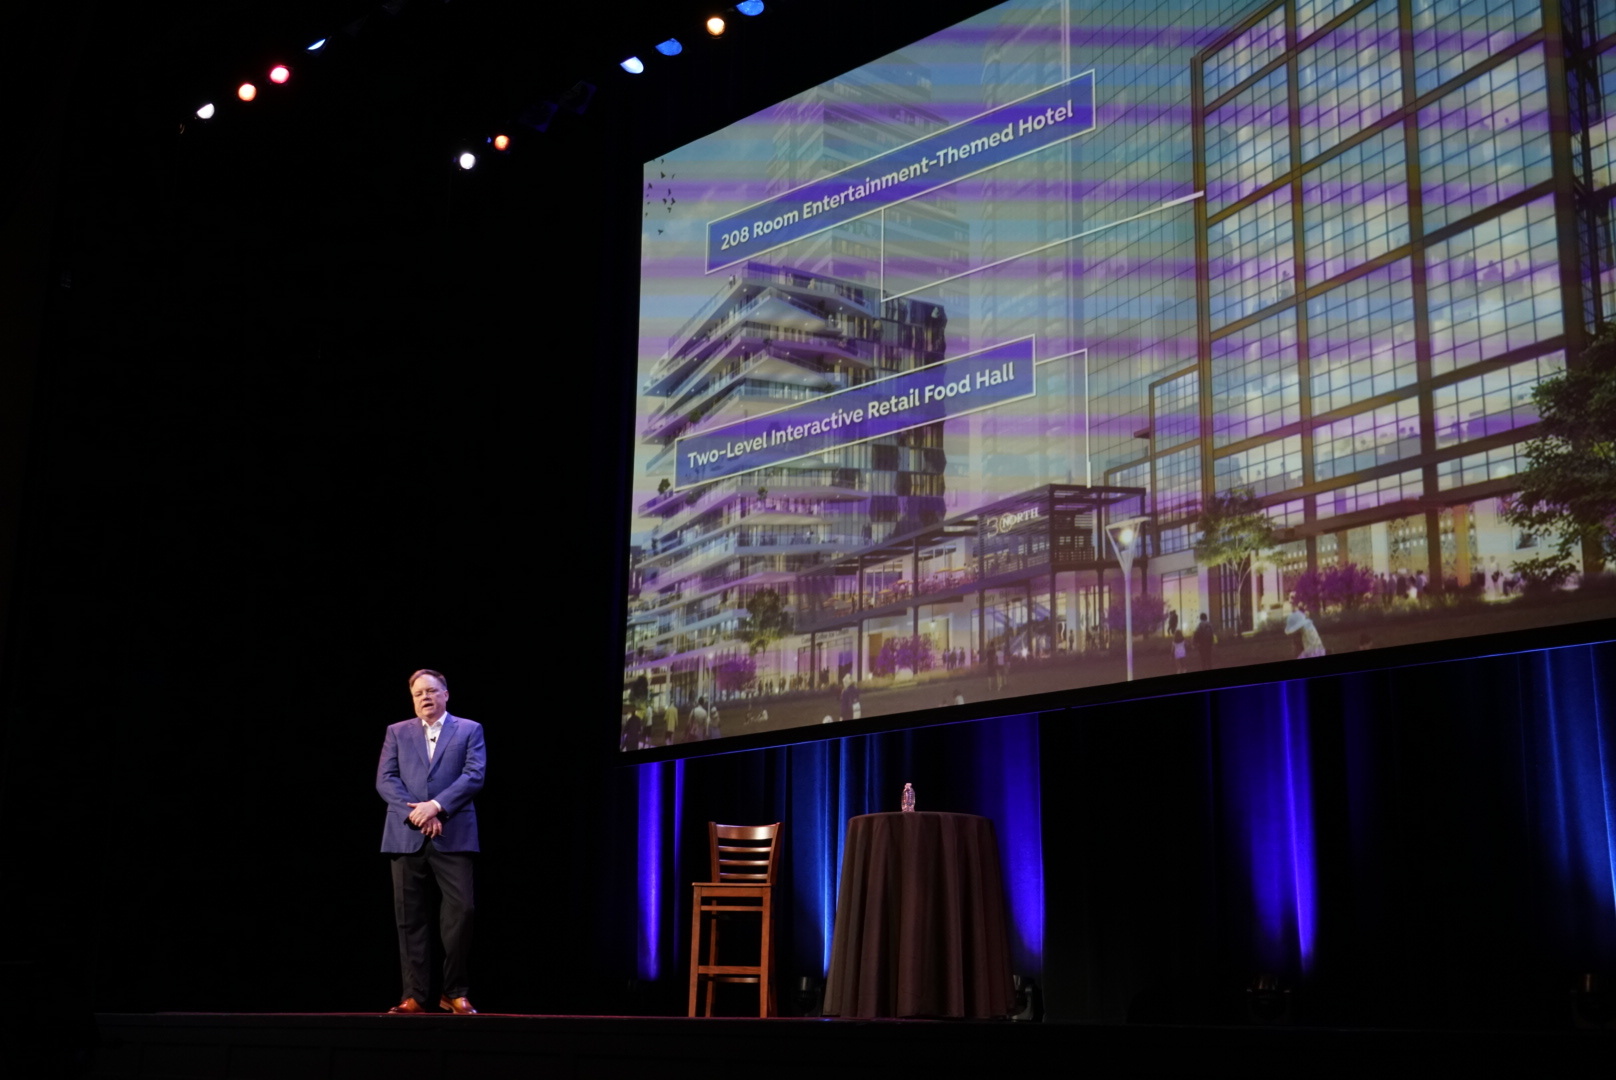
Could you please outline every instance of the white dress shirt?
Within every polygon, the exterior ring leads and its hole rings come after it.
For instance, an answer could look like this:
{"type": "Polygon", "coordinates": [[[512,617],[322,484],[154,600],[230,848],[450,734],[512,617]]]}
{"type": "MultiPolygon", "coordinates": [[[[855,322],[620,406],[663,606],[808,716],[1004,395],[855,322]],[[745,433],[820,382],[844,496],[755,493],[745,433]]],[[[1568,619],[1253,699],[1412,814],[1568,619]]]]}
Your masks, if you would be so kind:
{"type": "MultiPolygon", "coordinates": [[[[422,720],[424,734],[426,738],[429,762],[434,758],[436,743],[442,731],[444,716],[448,715],[446,712],[435,721],[431,723],[422,720]]],[[[443,805],[435,799],[430,800],[438,808],[439,814],[443,813],[443,805]]]]}

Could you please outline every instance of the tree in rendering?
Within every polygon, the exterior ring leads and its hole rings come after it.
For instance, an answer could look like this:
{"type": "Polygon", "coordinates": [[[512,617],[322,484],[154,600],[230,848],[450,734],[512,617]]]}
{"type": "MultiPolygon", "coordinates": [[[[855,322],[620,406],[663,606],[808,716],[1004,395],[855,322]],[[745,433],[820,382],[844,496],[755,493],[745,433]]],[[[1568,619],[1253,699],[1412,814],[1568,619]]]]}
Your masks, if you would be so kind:
{"type": "MultiPolygon", "coordinates": [[[[1140,592],[1131,597],[1134,636],[1144,637],[1156,633],[1166,620],[1166,600],[1160,595],[1140,592]]],[[[1107,612],[1107,625],[1110,630],[1121,633],[1127,624],[1127,614],[1124,601],[1120,599],[1111,604],[1107,612]]]]}
{"type": "MultiPolygon", "coordinates": [[[[754,593],[745,605],[747,616],[738,630],[738,636],[748,644],[750,655],[755,656],[792,632],[792,615],[786,610],[784,600],[775,589],[763,588],[754,593]]],[[[776,672],[781,670],[780,657],[776,656],[776,672]]]]}
{"type": "Polygon", "coordinates": [[[1554,555],[1530,562],[1553,562],[1568,571],[1571,553],[1580,547],[1585,569],[1598,572],[1616,553],[1616,324],[1607,325],[1584,349],[1577,365],[1536,385],[1531,396],[1539,412],[1539,434],[1524,445],[1528,467],[1517,476],[1522,488],[1505,509],[1504,518],[1515,526],[1554,541],[1554,555]]]}
{"type": "Polygon", "coordinates": [[[749,651],[754,655],[763,651],[776,641],[791,633],[792,620],[779,593],[773,589],[766,588],[756,591],[744,606],[748,616],[739,629],[739,637],[748,643],[749,651]]]}
{"type": "MultiPolygon", "coordinates": [[[[1202,511],[1196,522],[1200,537],[1194,549],[1197,562],[1206,567],[1229,565],[1236,568],[1238,575],[1237,595],[1243,595],[1255,567],[1275,543],[1274,527],[1269,517],[1263,513],[1256,497],[1249,489],[1237,488],[1227,492],[1214,494],[1202,511]]],[[[1256,609],[1256,598],[1253,596],[1253,614],[1256,609]]]]}

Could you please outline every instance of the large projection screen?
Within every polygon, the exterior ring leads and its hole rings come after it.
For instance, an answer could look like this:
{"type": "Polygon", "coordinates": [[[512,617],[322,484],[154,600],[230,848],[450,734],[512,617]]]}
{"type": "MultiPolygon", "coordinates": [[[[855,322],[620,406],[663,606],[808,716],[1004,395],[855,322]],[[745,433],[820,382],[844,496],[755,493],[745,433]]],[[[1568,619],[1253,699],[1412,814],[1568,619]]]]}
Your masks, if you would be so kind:
{"type": "MultiPolygon", "coordinates": [[[[1552,535],[1511,521],[1540,420],[1532,390],[1579,356],[1612,288],[1574,224],[1582,210],[1566,177],[1587,166],[1581,141],[1556,140],[1549,115],[1566,97],[1536,4],[1338,2],[1093,4],[1011,0],[645,164],[637,395],[620,747],[630,751],[1148,680],[1160,687],[1184,673],[1608,620],[1616,602],[1575,544],[1562,559],[1552,535]]],[[[1608,126],[1591,131],[1599,184],[1610,185],[1608,126]]]]}

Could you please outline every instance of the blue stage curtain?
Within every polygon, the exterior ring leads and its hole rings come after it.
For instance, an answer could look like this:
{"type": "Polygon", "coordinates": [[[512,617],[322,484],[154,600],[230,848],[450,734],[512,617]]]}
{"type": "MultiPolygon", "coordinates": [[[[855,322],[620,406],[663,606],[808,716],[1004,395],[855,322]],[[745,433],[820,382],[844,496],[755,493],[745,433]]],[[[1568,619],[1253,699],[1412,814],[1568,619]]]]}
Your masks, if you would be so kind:
{"type": "Polygon", "coordinates": [[[1229,839],[1249,889],[1252,959],[1257,971],[1296,977],[1312,967],[1317,916],[1317,885],[1307,684],[1295,681],[1227,690],[1215,696],[1217,760],[1222,804],[1229,819],[1229,839]]]}
{"type": "Polygon", "coordinates": [[[1615,697],[1616,648],[1606,645],[1549,650],[1515,657],[1520,688],[1516,715],[1522,783],[1543,871],[1545,925],[1553,939],[1548,943],[1562,966],[1573,972],[1608,972],[1616,962],[1616,750],[1615,697]]]}
{"type": "Polygon", "coordinates": [[[637,899],[636,910],[636,974],[641,980],[652,982],[657,980],[667,962],[663,899],[669,895],[667,861],[664,857],[664,847],[667,831],[663,825],[668,812],[663,800],[673,766],[669,763],[656,763],[637,767],[638,795],[635,838],[637,899]]]}
{"type": "Polygon", "coordinates": [[[847,820],[860,814],[897,809],[904,782],[915,783],[922,809],[979,813],[994,819],[1003,857],[1014,959],[1019,972],[1040,973],[1044,912],[1038,716],[1024,716],[850,738],[638,767],[638,881],[639,975],[648,980],[683,969],[681,927],[688,918],[688,882],[706,874],[705,828],[709,819],[738,823],[785,822],[786,848],[776,912],[782,974],[823,977],[828,969],[847,820]]]}
{"type": "Polygon", "coordinates": [[[688,927],[688,882],[705,873],[707,820],[787,823],[778,945],[782,979],[826,973],[846,823],[855,814],[896,809],[904,782],[915,783],[921,809],[981,813],[994,819],[1003,853],[1016,969],[1060,990],[1050,1015],[1073,1019],[1149,1017],[1198,1022],[1228,1015],[1223,1003],[1259,971],[1299,980],[1347,1022],[1407,1023],[1560,1022],[1572,975],[1616,971],[1616,643],[1219,690],[1167,699],[958,724],[638,767],[638,939],[642,978],[680,979],[688,927]],[[1045,905],[1060,913],[1045,936],[1045,905]]]}

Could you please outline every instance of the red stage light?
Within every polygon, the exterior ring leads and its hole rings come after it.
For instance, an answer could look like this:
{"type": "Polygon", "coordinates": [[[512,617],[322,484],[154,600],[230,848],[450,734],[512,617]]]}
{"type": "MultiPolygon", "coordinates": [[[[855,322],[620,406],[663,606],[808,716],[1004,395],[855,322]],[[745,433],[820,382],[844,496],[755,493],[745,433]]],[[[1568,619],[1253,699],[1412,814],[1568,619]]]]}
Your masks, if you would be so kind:
{"type": "Polygon", "coordinates": [[[284,84],[288,81],[290,74],[289,68],[284,65],[277,65],[270,70],[269,75],[270,80],[277,85],[284,84]]]}
{"type": "Polygon", "coordinates": [[[240,100],[247,102],[253,101],[257,94],[257,89],[252,83],[243,83],[238,89],[237,93],[240,100]]]}
{"type": "Polygon", "coordinates": [[[492,143],[495,149],[502,152],[508,149],[510,142],[509,137],[503,134],[495,135],[492,143]]]}

